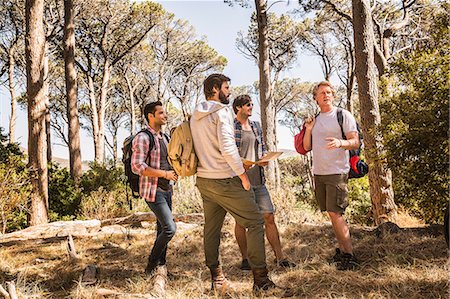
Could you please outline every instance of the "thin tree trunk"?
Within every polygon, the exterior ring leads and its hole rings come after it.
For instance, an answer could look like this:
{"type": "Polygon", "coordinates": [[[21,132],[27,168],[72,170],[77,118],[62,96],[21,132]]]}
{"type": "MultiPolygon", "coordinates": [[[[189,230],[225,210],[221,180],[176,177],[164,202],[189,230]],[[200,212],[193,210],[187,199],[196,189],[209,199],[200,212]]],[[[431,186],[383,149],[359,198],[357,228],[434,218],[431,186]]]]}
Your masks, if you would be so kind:
{"type": "Polygon", "coordinates": [[[74,22],[74,15],[73,0],[64,0],[64,8],[65,12],[64,19],[64,51],[65,71],[66,93],[67,115],[69,125],[68,128],[68,138],[70,169],[71,178],[77,183],[78,183],[82,175],[82,163],[80,145],[80,127],[77,100],[77,75],[75,67],[75,45],[74,22]]]}
{"type": "Polygon", "coordinates": [[[111,68],[108,60],[105,61],[103,76],[100,98],[100,103],[98,109],[98,138],[97,143],[98,141],[96,156],[96,160],[101,163],[103,163],[105,158],[105,152],[104,154],[105,146],[105,114],[107,102],[107,97],[110,74],[111,68]]]}
{"type": "Polygon", "coordinates": [[[356,76],[358,83],[358,89],[362,122],[362,126],[366,151],[365,154],[370,166],[369,171],[370,191],[372,202],[372,209],[376,224],[380,224],[387,221],[396,222],[397,218],[397,207],[394,201],[394,195],[392,185],[392,175],[385,159],[385,153],[383,143],[383,138],[381,132],[381,120],[378,102],[378,92],[376,68],[374,64],[374,40],[369,0],[353,0],[353,20],[356,66],[356,76]]]}
{"type": "Polygon", "coordinates": [[[15,133],[17,113],[17,98],[15,92],[15,83],[14,78],[15,60],[14,55],[15,51],[13,47],[9,53],[9,67],[8,72],[9,90],[11,98],[11,114],[9,126],[9,142],[11,143],[15,142],[15,133]]]}
{"type": "Polygon", "coordinates": [[[93,131],[94,151],[95,161],[100,163],[103,161],[98,160],[99,144],[99,137],[98,118],[97,105],[96,101],[95,90],[94,81],[92,77],[87,74],[88,82],[89,94],[91,110],[91,118],[93,131]]]}
{"type": "Polygon", "coordinates": [[[354,114],[353,95],[353,91],[355,84],[355,75],[353,69],[349,74],[348,84],[346,89],[347,95],[347,110],[352,114],[354,114]]]}
{"type": "Polygon", "coordinates": [[[44,0],[26,0],[25,10],[26,20],[26,32],[25,45],[27,84],[28,116],[28,147],[30,176],[32,185],[31,200],[31,210],[30,225],[36,225],[48,222],[48,175],[46,154],[45,113],[44,74],[45,44],[45,37],[43,23],[43,16],[44,0]]]}
{"type": "Polygon", "coordinates": [[[118,149],[117,151],[118,145],[117,131],[116,129],[113,135],[113,159],[114,165],[117,165],[118,157],[118,149]]]}
{"type": "MultiPolygon", "coordinates": [[[[258,62],[259,72],[260,106],[261,112],[261,122],[265,141],[269,151],[273,151],[276,147],[275,140],[275,134],[273,122],[275,115],[275,108],[272,100],[270,96],[270,71],[269,56],[268,35],[267,12],[267,0],[255,0],[257,16],[258,30],[258,48],[259,58],[258,62]]],[[[275,163],[270,161],[268,168],[268,172],[267,176],[269,181],[272,185],[276,185],[276,178],[275,163]]]]}
{"type": "Polygon", "coordinates": [[[131,117],[130,115],[131,121],[131,134],[133,135],[135,134],[136,126],[136,115],[135,111],[134,92],[135,88],[132,86],[131,82],[126,74],[125,73],[125,77],[127,84],[129,92],[130,99],[130,103],[131,117]]]}
{"type": "Polygon", "coordinates": [[[51,134],[51,127],[50,123],[51,119],[50,109],[49,96],[49,84],[48,82],[49,72],[48,55],[49,43],[46,37],[44,51],[45,51],[44,66],[44,79],[43,86],[45,101],[45,129],[47,145],[47,149],[46,153],[47,157],[47,162],[52,162],[52,157],[51,134]]]}

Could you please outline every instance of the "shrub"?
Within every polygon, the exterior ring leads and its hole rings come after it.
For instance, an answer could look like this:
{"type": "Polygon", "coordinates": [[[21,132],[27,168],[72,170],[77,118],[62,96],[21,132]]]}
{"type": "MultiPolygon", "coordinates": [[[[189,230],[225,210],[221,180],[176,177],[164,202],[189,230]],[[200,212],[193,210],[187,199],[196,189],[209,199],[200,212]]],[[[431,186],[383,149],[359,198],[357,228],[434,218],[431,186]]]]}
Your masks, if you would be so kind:
{"type": "Polygon", "coordinates": [[[71,178],[68,168],[61,168],[56,164],[50,164],[48,169],[49,173],[49,185],[48,189],[49,195],[49,217],[50,221],[65,220],[69,220],[74,219],[80,208],[81,194],[81,190],[77,187],[71,178]]]}
{"type": "Polygon", "coordinates": [[[187,177],[179,180],[174,186],[173,201],[172,199],[174,213],[180,213],[184,214],[189,213],[199,213],[203,212],[203,208],[202,199],[199,191],[195,186],[195,177],[187,177]]]}
{"type": "Polygon", "coordinates": [[[124,187],[124,173],[122,168],[115,167],[114,165],[101,164],[96,162],[89,163],[90,169],[85,173],[84,173],[81,179],[81,184],[84,194],[89,195],[92,191],[96,191],[101,188],[106,191],[111,191],[119,189],[124,187]]]}
{"type": "Polygon", "coordinates": [[[362,224],[372,224],[373,219],[370,217],[368,217],[371,211],[372,204],[371,202],[369,186],[369,182],[368,175],[362,178],[349,180],[348,188],[349,188],[348,198],[349,200],[349,205],[346,210],[345,215],[346,219],[353,223],[362,224]]]}
{"type": "Polygon", "coordinates": [[[88,195],[83,196],[81,203],[81,207],[80,216],[86,219],[97,219],[101,220],[105,219],[126,216],[129,212],[128,205],[124,188],[118,189],[111,191],[106,190],[101,187],[98,190],[90,192],[88,195]]]}

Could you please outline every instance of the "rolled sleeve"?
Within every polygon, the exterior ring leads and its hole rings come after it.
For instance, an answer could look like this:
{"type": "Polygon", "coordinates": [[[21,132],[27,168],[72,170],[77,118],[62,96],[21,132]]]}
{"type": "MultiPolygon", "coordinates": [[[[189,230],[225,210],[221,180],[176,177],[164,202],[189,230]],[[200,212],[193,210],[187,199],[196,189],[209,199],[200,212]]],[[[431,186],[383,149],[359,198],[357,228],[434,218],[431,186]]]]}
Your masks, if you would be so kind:
{"type": "Polygon", "coordinates": [[[132,145],[131,170],[132,168],[133,173],[138,174],[136,175],[142,176],[143,171],[148,167],[146,160],[148,155],[149,147],[149,141],[148,137],[144,134],[138,134],[134,139],[132,145]]]}

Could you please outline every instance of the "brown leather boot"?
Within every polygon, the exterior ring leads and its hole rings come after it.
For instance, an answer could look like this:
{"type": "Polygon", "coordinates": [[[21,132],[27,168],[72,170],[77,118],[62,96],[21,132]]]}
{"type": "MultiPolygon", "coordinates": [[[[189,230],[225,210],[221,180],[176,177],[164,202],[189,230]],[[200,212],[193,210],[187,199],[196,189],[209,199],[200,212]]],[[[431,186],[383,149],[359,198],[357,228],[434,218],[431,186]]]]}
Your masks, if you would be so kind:
{"type": "Polygon", "coordinates": [[[256,296],[262,296],[260,295],[268,296],[272,296],[284,298],[287,297],[291,297],[294,295],[290,289],[284,288],[279,287],[268,278],[268,272],[267,268],[255,268],[252,269],[254,280],[253,291],[256,296]]]}
{"type": "Polygon", "coordinates": [[[216,268],[210,268],[212,282],[211,286],[211,290],[222,296],[226,295],[230,290],[230,284],[228,280],[226,279],[221,267],[220,266],[216,268]]]}

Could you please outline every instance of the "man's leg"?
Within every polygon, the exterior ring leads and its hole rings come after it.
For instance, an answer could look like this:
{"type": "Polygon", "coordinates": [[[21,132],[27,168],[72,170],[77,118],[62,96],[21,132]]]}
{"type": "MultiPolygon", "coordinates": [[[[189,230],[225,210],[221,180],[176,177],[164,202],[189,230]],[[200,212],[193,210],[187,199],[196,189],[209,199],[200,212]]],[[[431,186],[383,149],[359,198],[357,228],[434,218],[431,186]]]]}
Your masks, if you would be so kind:
{"type": "Polygon", "coordinates": [[[146,202],[155,215],[159,224],[160,222],[161,231],[158,235],[155,241],[149,257],[148,264],[146,269],[146,273],[151,273],[156,267],[159,263],[160,259],[165,252],[167,245],[174,235],[176,231],[176,227],[171,210],[169,206],[168,199],[166,192],[160,192],[158,191],[155,198],[155,202],[146,202]]]}
{"type": "Polygon", "coordinates": [[[246,230],[245,228],[240,225],[236,222],[234,231],[235,233],[235,237],[243,260],[246,259],[248,259],[247,250],[246,230]]]}
{"type": "Polygon", "coordinates": [[[347,223],[343,217],[341,213],[332,212],[328,212],[332,225],[334,232],[339,244],[339,246],[343,252],[352,254],[353,252],[352,244],[350,234],[349,228],[347,223]]]}
{"type": "Polygon", "coordinates": [[[226,213],[226,210],[221,207],[216,201],[216,199],[212,196],[210,189],[215,189],[214,182],[216,180],[212,180],[201,178],[197,178],[197,186],[202,196],[205,220],[204,231],[204,249],[206,261],[206,265],[211,269],[216,268],[220,265],[219,258],[220,235],[226,213]]]}
{"type": "Polygon", "coordinates": [[[264,213],[264,219],[266,236],[275,254],[277,261],[282,260],[283,256],[279,234],[275,221],[273,213],[264,213]]]}

